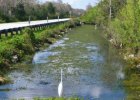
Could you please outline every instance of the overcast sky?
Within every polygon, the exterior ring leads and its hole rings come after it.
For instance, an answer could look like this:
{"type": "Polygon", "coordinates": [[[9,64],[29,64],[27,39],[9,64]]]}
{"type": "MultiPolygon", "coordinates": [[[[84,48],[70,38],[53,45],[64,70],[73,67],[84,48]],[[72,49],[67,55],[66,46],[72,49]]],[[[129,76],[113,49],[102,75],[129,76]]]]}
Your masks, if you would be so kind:
{"type": "MultiPolygon", "coordinates": [[[[68,3],[74,8],[86,9],[86,7],[88,4],[95,5],[96,5],[96,2],[97,4],[99,0],[62,0],[64,4],[65,3],[68,3]]],[[[39,0],[40,2],[51,1],[58,1],[56,0],[39,0]]]]}

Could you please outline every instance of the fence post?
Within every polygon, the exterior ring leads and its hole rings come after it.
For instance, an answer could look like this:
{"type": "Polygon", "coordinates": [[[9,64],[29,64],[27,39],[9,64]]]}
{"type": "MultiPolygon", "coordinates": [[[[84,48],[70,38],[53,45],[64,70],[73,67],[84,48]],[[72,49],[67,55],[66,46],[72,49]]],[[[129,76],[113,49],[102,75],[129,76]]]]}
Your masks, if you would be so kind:
{"type": "Polygon", "coordinates": [[[59,21],[59,14],[58,16],[58,23],[59,21]]]}
{"type": "Polygon", "coordinates": [[[48,22],[48,16],[47,18],[47,24],[48,22]]]}

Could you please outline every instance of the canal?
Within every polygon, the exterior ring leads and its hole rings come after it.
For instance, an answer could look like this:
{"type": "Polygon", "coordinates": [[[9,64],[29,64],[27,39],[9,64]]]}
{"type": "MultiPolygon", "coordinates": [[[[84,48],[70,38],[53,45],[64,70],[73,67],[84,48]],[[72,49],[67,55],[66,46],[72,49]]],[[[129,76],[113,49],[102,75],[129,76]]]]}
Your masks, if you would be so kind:
{"type": "Polygon", "coordinates": [[[84,25],[84,26],[79,27],[72,30],[61,39],[56,42],[45,49],[35,53],[33,58],[32,63],[26,63],[29,61],[17,65],[21,68],[11,71],[8,75],[13,81],[13,83],[5,85],[0,86],[0,98],[4,100],[8,100],[20,98],[24,98],[28,100],[35,97],[58,97],[57,88],[60,81],[60,72],[63,68],[63,84],[64,88],[63,97],[77,97],[82,98],[85,100],[123,100],[126,96],[125,90],[122,85],[122,82],[125,76],[124,73],[124,68],[125,64],[123,60],[119,55],[117,50],[111,46],[107,40],[103,38],[103,33],[99,30],[94,30],[93,26],[84,25]]]}

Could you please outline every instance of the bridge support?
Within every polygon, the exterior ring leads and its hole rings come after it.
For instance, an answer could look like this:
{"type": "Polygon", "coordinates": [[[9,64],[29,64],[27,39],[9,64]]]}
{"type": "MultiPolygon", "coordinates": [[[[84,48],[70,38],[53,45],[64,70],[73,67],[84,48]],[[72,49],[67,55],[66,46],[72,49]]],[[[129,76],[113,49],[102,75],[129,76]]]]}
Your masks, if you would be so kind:
{"type": "Polygon", "coordinates": [[[14,35],[13,30],[14,29],[10,29],[11,35],[12,37],[14,35]]]}
{"type": "Polygon", "coordinates": [[[8,31],[6,29],[5,32],[4,32],[6,37],[8,37],[8,31]]]}
{"type": "Polygon", "coordinates": [[[18,29],[15,29],[16,33],[17,35],[18,33],[18,29]]]}
{"type": "Polygon", "coordinates": [[[1,36],[2,32],[0,30],[0,38],[1,40],[1,36]]]}

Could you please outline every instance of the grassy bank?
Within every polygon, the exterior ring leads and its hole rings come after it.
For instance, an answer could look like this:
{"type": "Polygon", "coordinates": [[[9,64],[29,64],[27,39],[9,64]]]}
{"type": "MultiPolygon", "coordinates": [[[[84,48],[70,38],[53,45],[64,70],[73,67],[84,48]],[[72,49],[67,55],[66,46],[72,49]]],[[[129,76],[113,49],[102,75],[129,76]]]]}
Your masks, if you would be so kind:
{"type": "Polygon", "coordinates": [[[27,55],[31,55],[35,53],[35,51],[37,51],[45,44],[49,45],[53,43],[58,39],[64,36],[70,28],[74,28],[75,26],[79,25],[79,21],[75,20],[71,20],[71,21],[61,24],[54,25],[50,26],[47,28],[43,30],[35,32],[29,28],[24,29],[21,33],[21,34],[13,36],[13,37],[5,39],[0,41],[0,47],[1,45],[0,52],[0,84],[3,84],[10,81],[6,80],[8,79],[3,78],[6,72],[12,69],[12,65],[19,62],[23,61],[27,55]]]}

